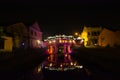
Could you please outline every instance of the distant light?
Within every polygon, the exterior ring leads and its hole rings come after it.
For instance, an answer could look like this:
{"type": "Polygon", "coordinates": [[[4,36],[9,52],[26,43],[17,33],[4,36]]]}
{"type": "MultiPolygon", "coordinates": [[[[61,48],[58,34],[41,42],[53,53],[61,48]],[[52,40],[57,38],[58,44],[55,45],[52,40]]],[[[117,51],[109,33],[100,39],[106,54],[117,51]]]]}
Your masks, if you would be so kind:
{"type": "Polygon", "coordinates": [[[53,42],[49,41],[49,45],[50,44],[53,42]]]}
{"type": "Polygon", "coordinates": [[[71,35],[69,35],[68,38],[73,38],[73,36],[71,35]]]}
{"type": "Polygon", "coordinates": [[[49,66],[50,66],[51,68],[52,64],[51,62],[49,66]]]}
{"type": "Polygon", "coordinates": [[[98,44],[93,44],[96,46],[98,44]]]}
{"type": "Polygon", "coordinates": [[[46,41],[47,41],[47,39],[43,40],[46,41]]]}
{"type": "Polygon", "coordinates": [[[60,52],[63,50],[59,49],[59,53],[60,52]]]}
{"type": "Polygon", "coordinates": [[[50,39],[54,37],[50,36],[47,38],[50,39]]]}
{"type": "Polygon", "coordinates": [[[62,37],[65,37],[65,35],[62,35],[62,37]]]}
{"type": "Polygon", "coordinates": [[[83,68],[82,64],[81,66],[75,66],[78,68],[83,68]]]}
{"type": "Polygon", "coordinates": [[[75,67],[77,63],[75,61],[74,65],[75,67]]]}
{"type": "Polygon", "coordinates": [[[40,44],[40,40],[37,40],[37,43],[40,44]]]}
{"type": "Polygon", "coordinates": [[[82,43],[85,41],[82,39],[81,42],[82,43]]]}
{"type": "Polygon", "coordinates": [[[75,43],[75,40],[73,40],[73,43],[75,43]]]}
{"type": "Polygon", "coordinates": [[[63,41],[59,40],[59,44],[60,43],[63,41]]]}
{"type": "Polygon", "coordinates": [[[67,40],[65,40],[65,43],[67,43],[67,40]]]}
{"type": "Polygon", "coordinates": [[[22,45],[25,45],[25,43],[22,43],[22,45]]]}
{"type": "Polygon", "coordinates": [[[69,42],[70,43],[72,43],[71,39],[69,42]]]}
{"type": "Polygon", "coordinates": [[[64,43],[64,40],[62,40],[62,43],[64,43]]]}
{"type": "Polygon", "coordinates": [[[65,57],[67,57],[67,54],[65,54],[65,57]]]}
{"type": "Polygon", "coordinates": [[[82,38],[80,37],[77,38],[78,40],[82,38]]]}
{"type": "Polygon", "coordinates": [[[75,33],[76,37],[78,34],[76,31],[75,33]]]}
{"type": "Polygon", "coordinates": [[[69,63],[72,65],[73,65],[73,62],[69,63]]]}
{"type": "Polygon", "coordinates": [[[81,68],[83,68],[82,64],[80,67],[81,68]]]}
{"type": "Polygon", "coordinates": [[[57,41],[53,40],[54,43],[57,41]]]}
{"type": "Polygon", "coordinates": [[[62,65],[61,63],[60,67],[64,66],[62,65]]]}
{"type": "Polygon", "coordinates": [[[41,67],[39,67],[37,71],[39,73],[41,71],[41,67]]]}

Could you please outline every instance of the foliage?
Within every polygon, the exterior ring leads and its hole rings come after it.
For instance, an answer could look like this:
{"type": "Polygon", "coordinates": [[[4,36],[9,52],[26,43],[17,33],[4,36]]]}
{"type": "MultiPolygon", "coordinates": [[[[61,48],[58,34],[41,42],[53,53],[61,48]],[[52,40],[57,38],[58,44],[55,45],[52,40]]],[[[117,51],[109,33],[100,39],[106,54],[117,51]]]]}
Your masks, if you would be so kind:
{"type": "Polygon", "coordinates": [[[5,35],[4,31],[2,27],[0,27],[0,37],[4,35],[5,35]]]}

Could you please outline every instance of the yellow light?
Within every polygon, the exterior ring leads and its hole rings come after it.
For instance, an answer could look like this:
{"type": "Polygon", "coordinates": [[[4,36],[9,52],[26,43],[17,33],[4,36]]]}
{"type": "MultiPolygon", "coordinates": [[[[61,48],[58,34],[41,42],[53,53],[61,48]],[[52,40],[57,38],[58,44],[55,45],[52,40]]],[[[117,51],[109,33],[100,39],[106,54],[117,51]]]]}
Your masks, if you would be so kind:
{"type": "Polygon", "coordinates": [[[65,54],[65,57],[67,57],[67,54],[65,54]]]}
{"type": "Polygon", "coordinates": [[[50,44],[53,42],[49,41],[49,45],[50,44]]]}
{"type": "Polygon", "coordinates": [[[72,43],[71,39],[69,42],[72,43]]]}
{"type": "Polygon", "coordinates": [[[69,63],[72,65],[73,65],[73,62],[69,63]]]}
{"type": "Polygon", "coordinates": [[[60,43],[63,41],[59,40],[59,44],[60,43]]]}
{"type": "Polygon", "coordinates": [[[53,40],[54,43],[57,41],[53,40]]]}
{"type": "Polygon", "coordinates": [[[77,62],[75,62],[74,65],[75,67],[77,64],[77,62]]]}
{"type": "Polygon", "coordinates": [[[60,67],[64,66],[62,65],[61,63],[60,67]]]}
{"type": "Polygon", "coordinates": [[[81,68],[83,68],[82,64],[80,67],[81,68]]]}
{"type": "Polygon", "coordinates": [[[50,66],[51,68],[52,64],[51,62],[49,66],[50,66]]]}
{"type": "Polygon", "coordinates": [[[76,65],[75,67],[78,68],[83,68],[82,64],[81,66],[76,65]]]}
{"type": "Polygon", "coordinates": [[[67,40],[65,40],[65,43],[67,43],[67,40]]]}
{"type": "Polygon", "coordinates": [[[73,43],[75,43],[75,40],[73,40],[73,43]]]}
{"type": "Polygon", "coordinates": [[[74,66],[76,66],[76,63],[74,63],[74,66]]]}
{"type": "Polygon", "coordinates": [[[62,40],[62,43],[64,43],[64,40],[62,40]]]}
{"type": "Polygon", "coordinates": [[[37,71],[39,73],[41,71],[41,67],[39,67],[37,71]]]}
{"type": "Polygon", "coordinates": [[[79,33],[75,32],[75,35],[78,36],[78,34],[79,33]]]}
{"type": "Polygon", "coordinates": [[[82,43],[85,41],[82,39],[81,42],[82,43]]]}
{"type": "Polygon", "coordinates": [[[77,38],[78,40],[82,38],[80,37],[77,38]]]}
{"type": "Polygon", "coordinates": [[[37,40],[37,43],[40,44],[40,40],[37,40]]]}

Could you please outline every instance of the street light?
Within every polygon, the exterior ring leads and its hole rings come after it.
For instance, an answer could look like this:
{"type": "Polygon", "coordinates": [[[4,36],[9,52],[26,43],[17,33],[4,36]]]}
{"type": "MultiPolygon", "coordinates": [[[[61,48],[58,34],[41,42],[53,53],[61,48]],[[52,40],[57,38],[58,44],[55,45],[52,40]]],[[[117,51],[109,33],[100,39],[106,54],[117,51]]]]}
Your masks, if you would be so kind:
{"type": "Polygon", "coordinates": [[[78,36],[78,32],[75,32],[75,36],[78,36]]]}

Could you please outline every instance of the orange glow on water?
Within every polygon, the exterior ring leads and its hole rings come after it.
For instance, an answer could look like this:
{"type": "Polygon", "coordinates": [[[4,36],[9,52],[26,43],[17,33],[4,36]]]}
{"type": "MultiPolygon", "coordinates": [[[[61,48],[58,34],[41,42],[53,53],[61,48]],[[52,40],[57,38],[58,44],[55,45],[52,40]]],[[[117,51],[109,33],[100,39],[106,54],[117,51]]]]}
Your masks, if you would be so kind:
{"type": "Polygon", "coordinates": [[[71,49],[69,45],[68,48],[68,53],[71,53],[71,49]]]}

